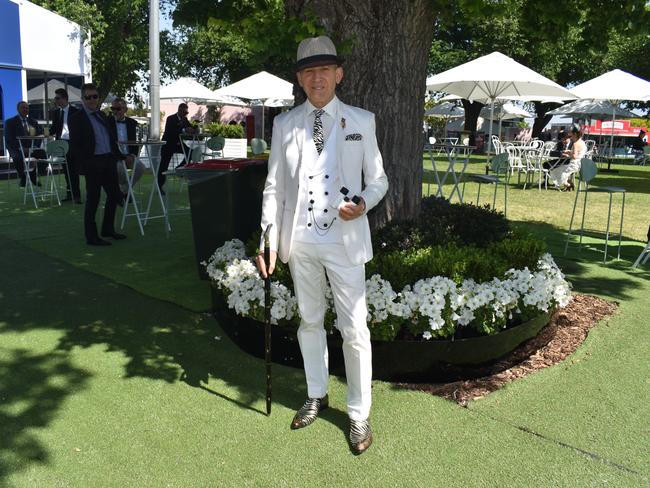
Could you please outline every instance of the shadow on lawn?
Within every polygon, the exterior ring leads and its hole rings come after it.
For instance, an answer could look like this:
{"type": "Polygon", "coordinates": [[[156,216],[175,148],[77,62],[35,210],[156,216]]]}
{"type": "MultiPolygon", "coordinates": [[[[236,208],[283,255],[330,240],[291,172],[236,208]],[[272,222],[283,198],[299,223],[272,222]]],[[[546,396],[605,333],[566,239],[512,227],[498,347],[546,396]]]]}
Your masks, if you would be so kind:
{"type": "Polygon", "coordinates": [[[621,260],[615,259],[618,251],[618,240],[610,240],[607,263],[602,262],[605,248],[604,235],[599,232],[586,232],[582,247],[579,250],[577,237],[570,241],[566,257],[564,251],[566,240],[566,229],[560,229],[547,223],[535,222],[515,222],[514,227],[527,231],[546,242],[548,252],[550,252],[575,289],[582,293],[594,294],[620,300],[631,298],[631,292],[637,289],[639,279],[650,279],[650,265],[643,268],[632,268],[632,264],[643,248],[644,244],[624,240],[621,247],[621,260]],[[591,264],[602,265],[603,273],[595,274],[591,264]],[[608,270],[621,271],[616,276],[606,275],[608,270]]]}
{"type": "MultiPolygon", "coordinates": [[[[124,378],[143,377],[172,383],[180,381],[244,408],[259,411],[264,408],[265,384],[264,362],[241,351],[229,340],[210,315],[189,313],[175,305],[150,298],[92,274],[26,249],[18,244],[0,237],[5,262],[0,297],[0,333],[28,334],[37,330],[60,331],[59,343],[54,351],[42,354],[25,351],[0,351],[0,375],[3,380],[0,393],[0,479],[33,464],[48,462],[47,450],[30,432],[31,428],[44,428],[53,420],[62,402],[86,383],[89,374],[72,366],[68,359],[68,351],[102,345],[107,352],[118,352],[126,358],[113,360],[124,364],[124,378]],[[214,383],[206,384],[212,376],[228,385],[222,392],[214,383]]],[[[305,398],[303,373],[295,369],[274,365],[274,402],[295,409],[305,398]]],[[[95,347],[99,355],[106,354],[95,347]]]]}
{"type": "Polygon", "coordinates": [[[57,352],[35,354],[23,349],[0,349],[0,376],[2,380],[0,387],[0,484],[9,474],[27,469],[32,464],[46,464],[50,456],[31,430],[46,427],[61,405],[70,393],[84,388],[90,375],[83,370],[72,366],[65,353],[57,352]]]}

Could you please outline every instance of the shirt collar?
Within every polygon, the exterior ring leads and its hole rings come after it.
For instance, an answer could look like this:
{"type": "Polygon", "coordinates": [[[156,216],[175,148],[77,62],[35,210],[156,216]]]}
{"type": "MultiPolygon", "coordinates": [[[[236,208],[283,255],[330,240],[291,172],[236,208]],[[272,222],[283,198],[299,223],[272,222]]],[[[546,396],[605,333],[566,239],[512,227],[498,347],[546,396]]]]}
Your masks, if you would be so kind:
{"type": "MultiPolygon", "coordinates": [[[[331,119],[336,119],[336,115],[338,111],[339,101],[336,94],[331,101],[326,105],[322,108],[326,114],[333,118],[331,119]]],[[[311,115],[317,108],[307,99],[306,104],[307,115],[311,115]]]]}

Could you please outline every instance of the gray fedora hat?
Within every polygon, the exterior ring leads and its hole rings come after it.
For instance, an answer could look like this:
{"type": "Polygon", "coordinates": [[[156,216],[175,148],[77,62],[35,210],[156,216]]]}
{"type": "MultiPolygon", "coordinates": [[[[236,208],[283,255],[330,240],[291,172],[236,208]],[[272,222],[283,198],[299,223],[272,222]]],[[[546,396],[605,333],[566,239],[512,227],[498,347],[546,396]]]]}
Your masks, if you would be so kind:
{"type": "Polygon", "coordinates": [[[317,37],[303,39],[300,43],[297,50],[297,58],[295,68],[296,72],[309,67],[329,65],[333,64],[342,65],[342,59],[337,55],[336,48],[330,38],[326,36],[321,36],[317,37]]]}

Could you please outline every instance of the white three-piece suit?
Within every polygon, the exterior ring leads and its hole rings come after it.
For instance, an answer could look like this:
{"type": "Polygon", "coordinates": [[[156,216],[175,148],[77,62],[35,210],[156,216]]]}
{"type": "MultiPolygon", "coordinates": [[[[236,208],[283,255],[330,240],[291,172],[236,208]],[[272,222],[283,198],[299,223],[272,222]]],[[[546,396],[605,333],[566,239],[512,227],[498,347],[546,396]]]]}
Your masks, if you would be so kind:
{"type": "Polygon", "coordinates": [[[369,414],[371,402],[371,359],[370,336],[366,323],[367,309],[365,297],[365,265],[373,256],[369,225],[365,214],[350,221],[340,220],[336,206],[342,196],[338,191],[342,186],[349,190],[349,197],[357,195],[364,199],[367,211],[376,206],[386,193],[388,185],[376,139],[374,115],[367,111],[346,105],[335,98],[324,107],[323,124],[325,131],[324,145],[320,156],[313,141],[314,107],[307,102],[275,118],[267,178],[264,191],[261,226],[265,230],[268,224],[273,224],[270,234],[271,250],[275,250],[282,261],[289,264],[299,305],[301,320],[298,337],[304,361],[309,398],[321,398],[327,393],[328,377],[326,336],[323,326],[326,303],[325,298],[326,276],[331,286],[337,313],[337,327],[342,335],[348,390],[348,414],[354,420],[365,420],[369,414]]]}

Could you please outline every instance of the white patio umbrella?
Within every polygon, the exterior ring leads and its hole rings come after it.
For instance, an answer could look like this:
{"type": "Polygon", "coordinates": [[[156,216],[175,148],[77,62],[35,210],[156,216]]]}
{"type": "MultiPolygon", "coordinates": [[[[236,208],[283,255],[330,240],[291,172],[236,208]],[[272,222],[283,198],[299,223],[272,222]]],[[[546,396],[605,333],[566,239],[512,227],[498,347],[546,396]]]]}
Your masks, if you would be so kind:
{"type": "MultiPolygon", "coordinates": [[[[265,71],[263,71],[219,89],[214,92],[217,95],[225,95],[237,97],[243,99],[250,100],[251,106],[254,101],[260,101],[264,112],[267,101],[274,100],[276,104],[279,100],[291,104],[293,103],[293,84],[282,79],[265,71]]],[[[262,136],[264,133],[264,114],[262,117],[262,136]]]]}
{"type": "Polygon", "coordinates": [[[166,86],[160,88],[160,99],[171,100],[179,102],[189,102],[202,103],[213,102],[225,105],[234,105],[243,106],[247,104],[233,97],[229,97],[219,96],[213,91],[191,78],[183,77],[166,86]]]}
{"type": "MultiPolygon", "coordinates": [[[[509,101],[520,97],[498,97],[494,102],[494,110],[493,115],[497,116],[499,121],[498,126],[498,136],[501,137],[502,120],[509,120],[519,118],[533,117],[533,115],[524,109],[514,104],[509,101]]],[[[479,115],[484,118],[490,117],[491,108],[483,107],[479,115]]],[[[447,95],[439,99],[448,101],[459,100],[462,98],[456,95],[447,95]]],[[[490,103],[490,100],[486,99],[480,99],[474,100],[484,104],[490,103]]],[[[521,97],[526,102],[531,97],[521,97]]],[[[464,115],[464,108],[463,110],[463,117],[464,115]]]]}
{"type": "Polygon", "coordinates": [[[451,102],[443,102],[425,110],[424,116],[428,116],[443,119],[444,123],[444,137],[447,137],[447,133],[448,129],[447,125],[450,120],[465,117],[465,109],[451,102]]]}
{"type": "Polygon", "coordinates": [[[636,117],[636,114],[628,110],[619,107],[606,100],[598,100],[580,99],[557,108],[546,113],[550,115],[581,116],[588,117],[591,119],[596,118],[602,119],[606,118],[610,118],[615,115],[619,117],[628,118],[636,117]]]}
{"type": "Polygon", "coordinates": [[[610,155],[613,155],[614,120],[619,110],[616,106],[622,101],[644,101],[650,98],[650,82],[619,69],[615,69],[577,86],[572,89],[572,92],[581,99],[606,100],[612,103],[615,107],[612,114],[612,126],[610,140],[610,155]]]}
{"type": "Polygon", "coordinates": [[[449,102],[444,102],[425,110],[425,115],[435,117],[446,118],[444,119],[463,117],[465,112],[463,108],[449,102]]]}
{"type": "MultiPolygon", "coordinates": [[[[533,117],[533,114],[518,106],[510,102],[506,102],[504,103],[495,103],[494,114],[499,117],[500,120],[507,120],[520,118],[533,117]]],[[[481,111],[481,116],[488,117],[488,107],[484,107],[481,111]]]]}
{"type": "MultiPolygon", "coordinates": [[[[507,96],[535,96],[546,97],[551,96],[574,98],[571,92],[556,83],[497,51],[492,53],[428,78],[426,84],[428,90],[440,91],[450,93],[472,101],[484,99],[490,103],[491,121],[493,121],[494,103],[497,98],[507,96]]],[[[488,153],[491,145],[492,124],[490,124],[490,131],[488,141],[488,153]]]]}

